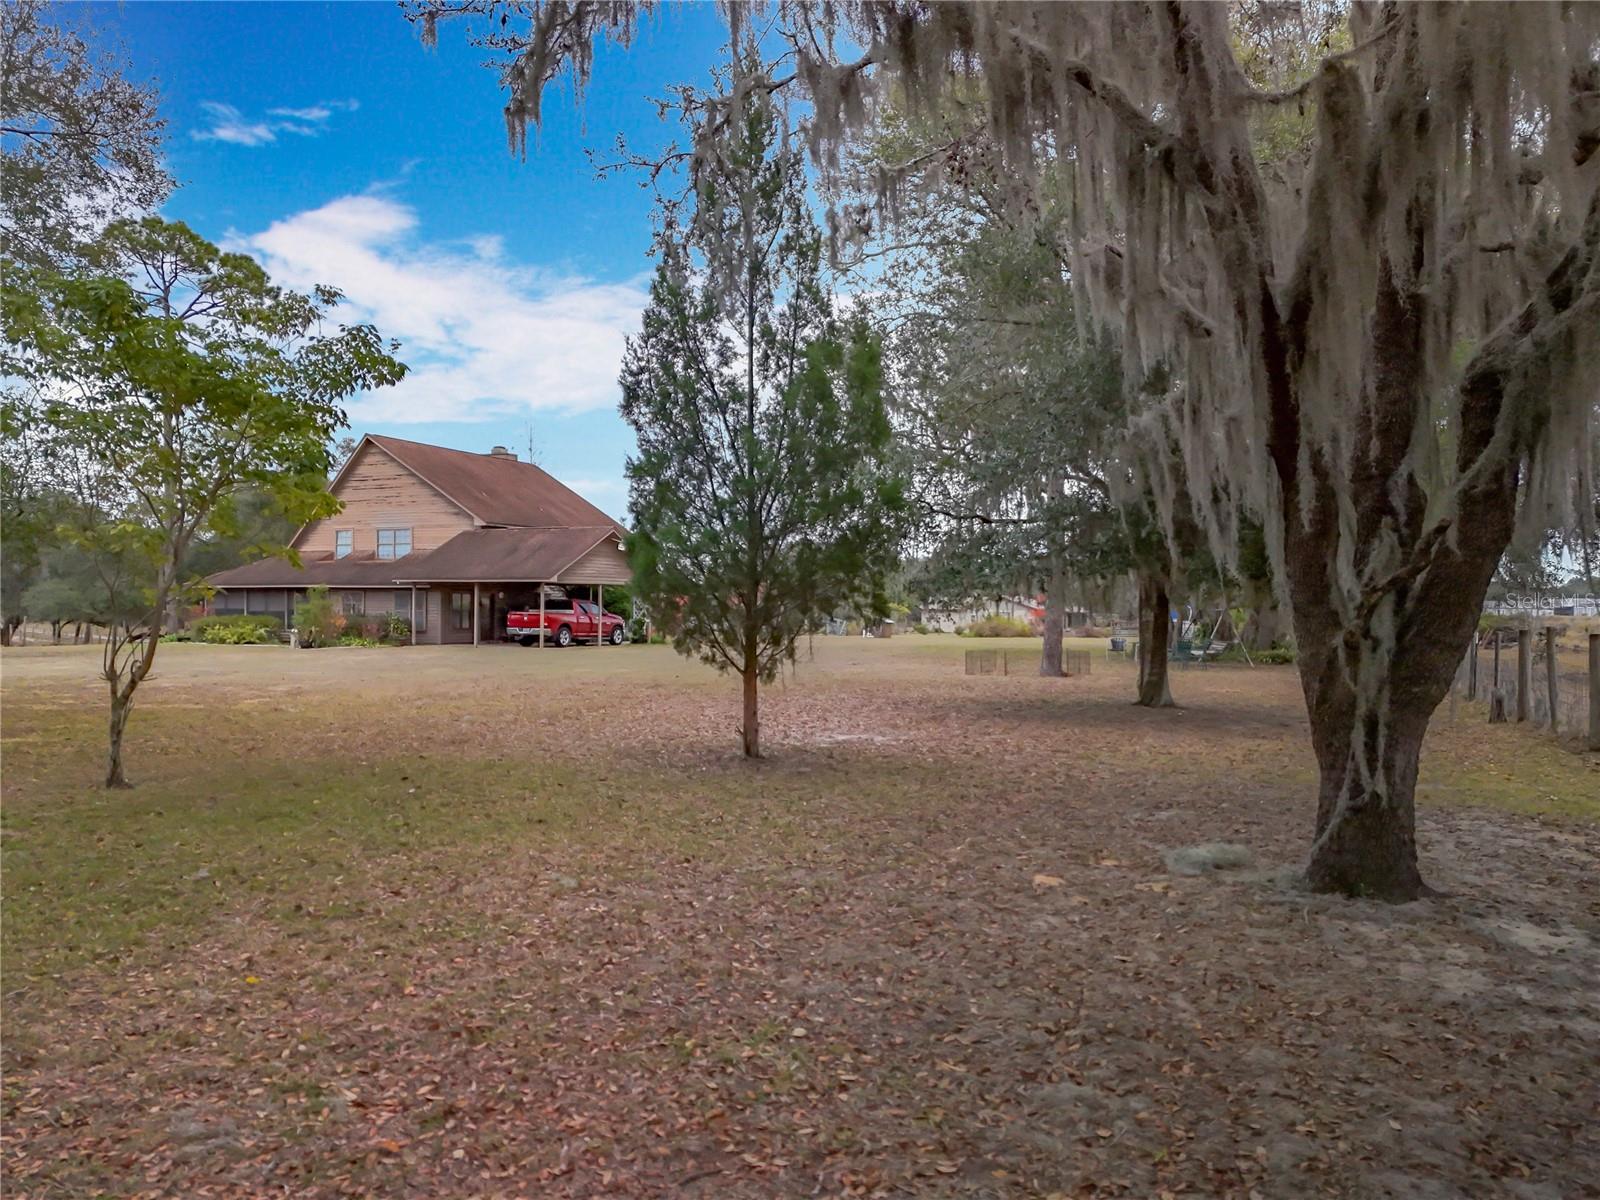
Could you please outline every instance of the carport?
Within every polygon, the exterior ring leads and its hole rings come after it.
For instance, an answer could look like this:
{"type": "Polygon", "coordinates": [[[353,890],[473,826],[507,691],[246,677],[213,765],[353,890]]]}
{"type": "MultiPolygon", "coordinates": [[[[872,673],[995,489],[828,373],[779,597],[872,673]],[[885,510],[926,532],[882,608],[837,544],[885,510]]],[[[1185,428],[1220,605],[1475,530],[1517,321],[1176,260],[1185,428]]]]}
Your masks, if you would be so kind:
{"type": "Polygon", "coordinates": [[[603,609],[604,585],[627,584],[630,574],[617,530],[607,525],[563,528],[482,527],[458,534],[416,563],[426,574],[394,580],[397,585],[411,588],[413,642],[416,638],[418,604],[423,605],[431,642],[475,645],[498,640],[507,612],[523,608],[545,610],[550,585],[595,602],[603,609]]]}

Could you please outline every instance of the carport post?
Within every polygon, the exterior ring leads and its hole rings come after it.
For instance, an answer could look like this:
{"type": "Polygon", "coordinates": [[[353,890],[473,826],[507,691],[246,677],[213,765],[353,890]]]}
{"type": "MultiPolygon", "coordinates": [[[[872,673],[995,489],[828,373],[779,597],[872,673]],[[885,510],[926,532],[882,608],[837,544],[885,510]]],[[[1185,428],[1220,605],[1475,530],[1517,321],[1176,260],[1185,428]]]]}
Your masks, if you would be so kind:
{"type": "Polygon", "coordinates": [[[538,584],[539,590],[539,638],[538,645],[540,649],[546,648],[546,605],[545,584],[542,582],[538,584]]]}
{"type": "Polygon", "coordinates": [[[415,646],[417,641],[416,636],[417,631],[416,618],[416,611],[417,597],[415,584],[413,583],[410,589],[411,594],[410,599],[410,640],[412,645],[415,646]]]}
{"type": "Polygon", "coordinates": [[[603,645],[605,640],[603,618],[604,614],[603,593],[603,584],[598,584],[597,589],[597,645],[603,645]]]}
{"type": "Polygon", "coordinates": [[[480,643],[481,624],[480,601],[480,584],[475,581],[473,591],[473,645],[477,647],[480,643]]]}

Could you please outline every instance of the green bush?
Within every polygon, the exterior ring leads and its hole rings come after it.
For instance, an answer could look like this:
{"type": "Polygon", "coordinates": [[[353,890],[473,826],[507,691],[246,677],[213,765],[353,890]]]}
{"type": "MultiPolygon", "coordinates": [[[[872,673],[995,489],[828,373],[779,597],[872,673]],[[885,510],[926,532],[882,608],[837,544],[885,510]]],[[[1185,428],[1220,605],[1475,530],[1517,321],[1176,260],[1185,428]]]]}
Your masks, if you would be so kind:
{"type": "Polygon", "coordinates": [[[210,644],[233,645],[266,644],[276,640],[270,628],[245,625],[211,625],[200,632],[199,641],[210,644]]]}
{"type": "Polygon", "coordinates": [[[381,639],[396,644],[405,644],[411,641],[411,624],[409,618],[397,613],[393,613],[386,616],[381,639]]]}
{"type": "Polygon", "coordinates": [[[306,598],[295,606],[293,620],[294,626],[299,632],[299,642],[302,647],[311,648],[333,645],[338,641],[344,628],[344,619],[336,612],[326,585],[310,588],[306,598]]]}
{"type": "Polygon", "coordinates": [[[215,640],[207,637],[208,632],[214,629],[248,629],[254,631],[281,629],[283,624],[281,619],[271,614],[214,614],[201,617],[189,624],[188,631],[196,640],[215,640]]]}
{"type": "Polygon", "coordinates": [[[1033,630],[1027,622],[1014,618],[999,616],[992,616],[973,623],[967,630],[967,635],[974,637],[1033,637],[1033,630]]]}
{"type": "Polygon", "coordinates": [[[1268,665],[1280,665],[1291,664],[1296,661],[1296,654],[1294,648],[1283,646],[1273,646],[1262,650],[1254,652],[1252,656],[1257,663],[1268,665]]]}
{"type": "Polygon", "coordinates": [[[187,639],[209,644],[232,645],[263,644],[276,641],[275,632],[283,627],[281,619],[272,614],[213,614],[194,620],[186,631],[187,639]]]}
{"type": "Polygon", "coordinates": [[[911,627],[914,633],[925,635],[931,632],[929,627],[925,623],[918,622],[911,627]]]}
{"type": "Polygon", "coordinates": [[[360,635],[347,633],[337,639],[338,646],[359,647],[379,647],[382,643],[377,640],[360,635]]]}

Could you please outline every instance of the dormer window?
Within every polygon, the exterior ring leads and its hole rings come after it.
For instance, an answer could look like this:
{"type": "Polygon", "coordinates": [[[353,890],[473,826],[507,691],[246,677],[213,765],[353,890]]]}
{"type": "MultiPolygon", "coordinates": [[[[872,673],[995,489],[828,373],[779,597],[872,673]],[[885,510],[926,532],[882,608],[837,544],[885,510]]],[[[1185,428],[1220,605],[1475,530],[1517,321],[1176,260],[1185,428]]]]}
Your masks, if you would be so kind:
{"type": "Polygon", "coordinates": [[[412,549],[412,529],[378,529],[377,534],[377,558],[381,560],[397,559],[410,554],[412,549]]]}
{"type": "Polygon", "coordinates": [[[335,558],[342,558],[350,555],[353,548],[353,530],[347,529],[336,530],[335,541],[335,558]]]}

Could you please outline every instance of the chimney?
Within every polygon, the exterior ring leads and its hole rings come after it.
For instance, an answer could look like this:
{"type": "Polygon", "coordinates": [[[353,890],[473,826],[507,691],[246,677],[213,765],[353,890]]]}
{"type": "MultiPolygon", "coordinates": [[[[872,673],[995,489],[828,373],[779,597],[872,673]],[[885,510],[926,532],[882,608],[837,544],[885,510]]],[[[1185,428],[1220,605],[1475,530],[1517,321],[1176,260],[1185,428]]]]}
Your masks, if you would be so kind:
{"type": "Polygon", "coordinates": [[[489,453],[489,456],[501,459],[507,459],[513,461],[518,461],[518,456],[503,445],[495,445],[489,453]]]}

